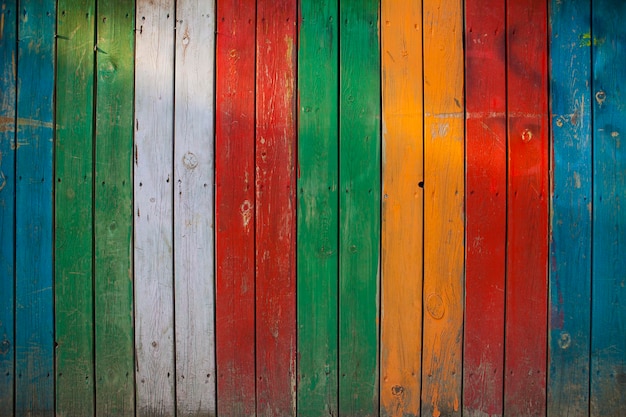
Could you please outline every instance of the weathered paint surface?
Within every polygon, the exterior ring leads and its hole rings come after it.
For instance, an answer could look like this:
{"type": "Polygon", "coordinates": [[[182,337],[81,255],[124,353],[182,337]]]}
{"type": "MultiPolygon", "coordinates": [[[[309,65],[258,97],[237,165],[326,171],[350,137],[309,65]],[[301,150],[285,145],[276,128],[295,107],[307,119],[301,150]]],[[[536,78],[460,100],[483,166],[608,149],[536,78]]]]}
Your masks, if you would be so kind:
{"type": "Polygon", "coordinates": [[[174,182],[173,170],[174,108],[174,41],[175,13],[173,0],[139,0],[136,5],[135,100],[134,134],[135,138],[134,163],[134,260],[135,310],[135,350],[136,416],[171,416],[175,415],[174,292],[174,238],[173,234],[174,182]]]}
{"type": "Polygon", "coordinates": [[[505,5],[502,1],[492,0],[488,1],[466,1],[465,54],[466,110],[466,262],[463,381],[463,414],[471,417],[503,416],[504,343],[505,269],[507,184],[506,179],[506,90],[505,5]]]}
{"type": "Polygon", "coordinates": [[[95,409],[98,416],[134,416],[134,351],[132,261],[132,226],[133,222],[132,199],[133,111],[134,39],[135,5],[133,0],[119,0],[114,2],[99,0],[97,5],[96,32],[96,63],[95,156],[93,168],[94,184],[94,253],[95,383],[95,409]]]}
{"type": "Polygon", "coordinates": [[[55,272],[56,412],[61,415],[89,415],[94,412],[93,269],[93,157],[94,115],[94,66],[95,0],[86,0],[79,2],[58,2],[56,111],[55,194],[55,272]]]}
{"type": "Polygon", "coordinates": [[[15,415],[52,416],[54,412],[53,315],[53,153],[54,75],[56,2],[48,0],[22,2],[19,6],[17,65],[17,127],[15,170],[15,405],[15,415]],[[21,120],[32,120],[34,123],[22,123],[21,120]]]}
{"type": "Polygon", "coordinates": [[[0,410],[5,410],[7,414],[12,415],[14,403],[14,352],[15,347],[14,318],[15,295],[14,291],[15,275],[14,252],[15,234],[14,230],[15,218],[15,179],[16,101],[17,5],[17,1],[2,1],[0,5],[0,298],[0,410]]]}
{"type": "Polygon", "coordinates": [[[216,338],[218,415],[253,416],[256,412],[255,347],[255,171],[255,89],[256,9],[254,0],[233,0],[217,2],[216,89],[216,152],[215,156],[216,176],[216,338]]]}
{"type": "Polygon", "coordinates": [[[382,2],[381,22],[382,52],[382,126],[383,130],[382,239],[382,269],[381,348],[380,413],[384,416],[420,416],[422,324],[423,218],[423,135],[422,26],[422,2],[409,2],[390,0],[382,2]]]}
{"type": "Polygon", "coordinates": [[[552,1],[550,10],[551,34],[550,43],[551,85],[552,177],[550,255],[549,365],[548,370],[548,415],[559,416],[587,416],[589,411],[590,352],[591,324],[591,204],[592,200],[591,125],[591,45],[586,45],[585,34],[590,34],[591,10],[589,1],[578,0],[569,2],[552,1]]]}
{"type": "Polygon", "coordinates": [[[626,153],[621,146],[621,137],[626,134],[626,98],[624,93],[626,50],[626,28],[622,23],[626,15],[626,3],[598,0],[593,2],[591,30],[592,63],[593,143],[593,243],[592,286],[591,397],[590,407],[592,416],[621,415],[626,409],[626,263],[623,255],[626,242],[626,217],[621,210],[622,201],[626,193],[626,153]]]}
{"type": "Polygon", "coordinates": [[[215,1],[178,0],[176,4],[176,51],[174,120],[175,124],[174,153],[174,268],[175,286],[174,295],[176,358],[176,414],[181,417],[215,415],[216,402],[215,393],[214,267],[213,220],[214,146],[214,64],[215,1]]]}
{"type": "Polygon", "coordinates": [[[424,114],[424,275],[423,298],[424,308],[421,411],[423,415],[443,416],[456,416],[461,414],[464,255],[464,115],[462,42],[463,34],[463,15],[462,2],[458,0],[424,2],[424,114]]]}
{"type": "Polygon", "coordinates": [[[340,2],[340,102],[339,199],[340,203],[339,232],[339,414],[346,416],[373,416],[378,414],[379,400],[379,279],[381,159],[380,153],[381,145],[380,75],[379,18],[378,2],[373,0],[345,0],[340,2]]]}
{"type": "Polygon", "coordinates": [[[255,215],[256,236],[256,374],[257,416],[296,416],[296,271],[295,247],[296,237],[296,182],[295,173],[296,151],[296,72],[296,38],[297,6],[295,0],[261,0],[257,2],[256,61],[256,111],[255,176],[256,194],[255,215]]]}
{"type": "Polygon", "coordinates": [[[339,149],[338,110],[338,53],[338,0],[305,0],[300,3],[300,22],[298,61],[299,120],[298,139],[298,217],[297,262],[298,382],[298,415],[309,417],[324,415],[337,415],[338,411],[338,332],[338,272],[338,221],[339,217],[338,192],[338,153],[339,149]]]}
{"type": "Polygon", "coordinates": [[[504,410],[505,415],[526,416],[545,416],[546,396],[547,314],[548,199],[548,146],[547,5],[545,0],[511,1],[507,1],[507,85],[508,169],[506,319],[504,410]]]}

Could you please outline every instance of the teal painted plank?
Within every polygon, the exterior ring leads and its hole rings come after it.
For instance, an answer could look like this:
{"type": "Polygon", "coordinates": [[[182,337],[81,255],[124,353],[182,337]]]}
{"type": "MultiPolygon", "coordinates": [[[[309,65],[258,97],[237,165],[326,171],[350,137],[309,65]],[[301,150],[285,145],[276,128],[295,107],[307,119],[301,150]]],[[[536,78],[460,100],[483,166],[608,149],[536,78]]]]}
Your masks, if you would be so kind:
{"type": "Polygon", "coordinates": [[[378,32],[379,3],[374,0],[345,0],[340,2],[340,154],[339,193],[340,197],[339,268],[339,414],[345,416],[357,416],[361,417],[377,415],[379,406],[378,395],[379,279],[381,159],[380,114],[380,50],[378,32]]]}
{"type": "Polygon", "coordinates": [[[96,62],[97,74],[95,151],[94,172],[95,177],[94,196],[94,259],[95,365],[96,415],[101,416],[134,417],[134,357],[132,261],[132,225],[133,221],[132,200],[133,108],[134,61],[133,57],[135,12],[133,0],[118,0],[114,2],[99,0],[97,6],[97,43],[96,62]]]}
{"type": "Polygon", "coordinates": [[[18,37],[17,110],[16,191],[16,242],[15,246],[16,290],[16,368],[15,407],[16,415],[52,416],[54,411],[53,368],[53,294],[52,290],[53,272],[52,250],[53,236],[53,170],[53,110],[54,88],[55,1],[49,0],[20,1],[18,37]]]}
{"type": "Polygon", "coordinates": [[[314,417],[322,415],[337,415],[338,400],[337,395],[338,372],[337,355],[337,332],[338,198],[338,0],[302,0],[300,4],[300,40],[298,68],[299,116],[298,235],[297,295],[298,299],[298,415],[314,417]]]}
{"type": "Polygon", "coordinates": [[[592,19],[592,33],[589,39],[592,49],[593,80],[592,84],[593,104],[593,211],[592,320],[591,395],[591,416],[613,416],[622,415],[626,409],[626,271],[626,216],[621,206],[626,197],[626,150],[621,143],[626,134],[626,58],[626,2],[610,0],[597,0],[593,2],[592,19]]]}
{"type": "Polygon", "coordinates": [[[589,367],[591,311],[590,287],[591,265],[591,74],[590,40],[591,10],[588,0],[573,0],[565,2],[553,0],[551,4],[551,77],[553,190],[551,200],[550,281],[549,363],[548,374],[548,416],[587,416],[589,404],[589,367]]]}
{"type": "Polygon", "coordinates": [[[93,116],[94,26],[95,0],[63,0],[58,2],[58,16],[56,105],[57,127],[56,136],[55,241],[55,263],[56,377],[56,411],[58,415],[79,417],[92,415],[94,411],[93,305],[93,233],[92,226],[93,116]]]}
{"type": "Polygon", "coordinates": [[[0,8],[0,410],[11,416],[13,412],[14,378],[14,239],[14,231],[15,151],[16,83],[16,37],[17,33],[16,6],[16,1],[2,1],[0,8]]]}

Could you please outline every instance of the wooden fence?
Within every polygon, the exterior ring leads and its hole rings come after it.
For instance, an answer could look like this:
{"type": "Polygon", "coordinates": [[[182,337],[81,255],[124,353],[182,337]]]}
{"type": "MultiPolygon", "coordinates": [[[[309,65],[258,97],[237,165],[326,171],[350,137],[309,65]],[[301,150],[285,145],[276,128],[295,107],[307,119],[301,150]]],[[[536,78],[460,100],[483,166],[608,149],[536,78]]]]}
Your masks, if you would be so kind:
{"type": "Polygon", "coordinates": [[[0,0],[0,417],[9,416],[469,416],[625,416],[626,410],[626,218],[620,208],[626,196],[626,151],[620,140],[626,129],[626,1],[607,0],[0,0]]]}

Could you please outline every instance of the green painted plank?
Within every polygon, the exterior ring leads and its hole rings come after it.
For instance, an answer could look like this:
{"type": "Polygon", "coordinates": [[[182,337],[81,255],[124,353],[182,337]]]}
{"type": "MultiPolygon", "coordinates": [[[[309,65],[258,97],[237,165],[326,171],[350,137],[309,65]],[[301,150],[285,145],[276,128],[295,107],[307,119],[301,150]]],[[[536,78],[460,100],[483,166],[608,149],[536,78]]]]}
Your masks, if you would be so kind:
{"type": "Polygon", "coordinates": [[[133,0],[119,0],[114,2],[99,0],[97,5],[96,96],[96,113],[94,209],[95,257],[94,280],[96,412],[99,416],[134,416],[134,358],[132,260],[132,165],[133,143],[134,29],[135,12],[133,0]]]}
{"type": "Polygon", "coordinates": [[[626,134],[626,66],[626,27],[623,23],[626,18],[626,2],[611,0],[595,0],[592,5],[592,31],[587,40],[592,47],[593,145],[592,298],[591,390],[590,407],[592,416],[612,416],[623,415],[626,408],[626,272],[626,257],[626,214],[621,211],[622,200],[626,199],[626,149],[621,146],[621,140],[626,134]]]}
{"type": "Polygon", "coordinates": [[[380,50],[378,32],[378,0],[345,0],[340,3],[340,151],[339,155],[340,165],[339,182],[340,186],[339,277],[339,415],[362,417],[378,414],[378,403],[379,269],[381,164],[380,103],[380,50]]]}
{"type": "Polygon", "coordinates": [[[298,230],[297,283],[298,310],[298,415],[305,416],[337,415],[338,400],[337,327],[338,211],[338,6],[337,0],[300,0],[300,28],[298,64],[299,122],[298,230]]]}
{"type": "Polygon", "coordinates": [[[58,5],[57,72],[56,190],[55,197],[56,231],[55,237],[56,357],[56,410],[59,415],[76,416],[88,416],[94,413],[94,395],[92,249],[93,238],[92,215],[93,106],[95,13],[95,2],[91,0],[60,0],[58,5]]]}
{"type": "Polygon", "coordinates": [[[15,253],[15,295],[16,299],[15,316],[16,341],[15,348],[15,415],[52,416],[54,411],[53,366],[53,244],[52,194],[53,184],[52,156],[53,151],[54,55],[55,13],[55,1],[49,0],[20,1],[18,26],[17,117],[15,228],[16,232],[15,253]]]}
{"type": "Polygon", "coordinates": [[[1,1],[0,6],[0,409],[8,415],[13,415],[14,385],[14,308],[15,304],[14,291],[14,229],[15,213],[14,209],[15,195],[15,147],[16,87],[16,46],[17,34],[16,1],[1,1]]]}
{"type": "Polygon", "coordinates": [[[548,415],[585,416],[589,410],[589,362],[591,305],[590,298],[591,254],[591,92],[590,88],[591,74],[590,41],[591,8],[588,0],[573,0],[565,2],[552,0],[550,12],[551,34],[551,49],[552,177],[553,191],[551,196],[550,289],[549,353],[548,382],[548,415]]]}

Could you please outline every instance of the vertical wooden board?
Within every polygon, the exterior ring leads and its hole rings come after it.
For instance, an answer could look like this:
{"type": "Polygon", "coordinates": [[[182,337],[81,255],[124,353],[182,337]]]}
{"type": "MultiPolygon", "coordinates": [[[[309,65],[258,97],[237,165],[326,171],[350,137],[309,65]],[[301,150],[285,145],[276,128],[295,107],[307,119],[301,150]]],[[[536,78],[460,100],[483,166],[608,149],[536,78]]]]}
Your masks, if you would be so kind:
{"type": "Polygon", "coordinates": [[[593,106],[593,226],[592,303],[591,408],[591,416],[622,415],[626,409],[626,293],[625,277],[626,263],[623,254],[626,243],[626,218],[621,210],[622,201],[626,195],[626,153],[621,146],[622,135],[626,134],[626,98],[624,94],[624,79],[626,75],[623,65],[626,59],[626,28],[623,24],[626,14],[626,3],[603,0],[593,1],[591,42],[593,62],[592,98],[593,106]]]}
{"type": "Polygon", "coordinates": [[[297,291],[298,315],[298,415],[311,417],[323,415],[337,415],[338,404],[337,389],[338,384],[337,337],[338,208],[338,4],[337,0],[302,0],[300,4],[300,21],[298,59],[298,95],[299,99],[298,154],[297,291]]]}
{"type": "Polygon", "coordinates": [[[134,247],[136,398],[136,416],[173,416],[175,412],[174,305],[173,283],[174,279],[173,202],[174,72],[175,13],[173,0],[139,0],[136,5],[135,74],[135,105],[134,200],[134,247]]]}
{"type": "Polygon", "coordinates": [[[45,416],[52,416],[54,412],[53,307],[53,193],[53,164],[54,50],[56,10],[54,1],[35,1],[21,2],[18,26],[17,117],[15,209],[15,341],[15,414],[20,415],[27,414],[45,416]]]}
{"type": "Polygon", "coordinates": [[[545,0],[531,0],[525,1],[509,0],[507,4],[507,41],[508,167],[506,320],[504,409],[505,415],[530,416],[545,416],[546,398],[547,312],[548,206],[548,139],[547,30],[547,4],[545,0]]]}
{"type": "Polygon", "coordinates": [[[130,0],[113,2],[98,1],[96,65],[97,69],[94,210],[95,256],[94,260],[95,314],[95,343],[96,413],[100,416],[134,416],[134,363],[132,257],[132,175],[133,129],[134,29],[135,17],[134,2],[130,0]]]}
{"type": "Polygon", "coordinates": [[[255,200],[255,163],[254,159],[255,121],[255,57],[256,9],[254,0],[222,0],[217,3],[216,77],[215,175],[216,192],[216,346],[218,415],[235,415],[247,417],[255,415],[255,266],[254,262],[255,200]]]}
{"type": "Polygon", "coordinates": [[[296,160],[296,113],[295,86],[297,0],[259,0],[257,4],[256,112],[255,175],[256,195],[256,330],[257,416],[296,416],[296,262],[295,258],[296,194],[295,164],[296,160]]]}
{"type": "Polygon", "coordinates": [[[550,259],[549,294],[550,298],[548,390],[548,415],[587,416],[589,411],[589,371],[591,302],[590,298],[591,256],[591,79],[590,47],[591,43],[591,3],[582,0],[566,2],[552,0],[550,11],[551,35],[550,39],[551,63],[550,91],[551,95],[552,169],[550,259]]]}
{"type": "Polygon", "coordinates": [[[0,5],[0,278],[0,408],[8,415],[13,415],[14,405],[14,347],[15,343],[14,328],[14,314],[15,308],[14,283],[15,201],[15,179],[16,99],[16,57],[17,35],[17,1],[2,1],[0,5]]]}
{"type": "Polygon", "coordinates": [[[422,2],[407,2],[395,0],[384,0],[382,4],[381,16],[382,42],[382,100],[383,144],[382,261],[381,358],[381,416],[420,416],[423,255],[423,99],[422,60],[422,2]]]}
{"type": "Polygon", "coordinates": [[[427,1],[424,5],[424,171],[424,275],[423,297],[424,309],[422,367],[422,388],[421,409],[423,415],[435,415],[455,416],[461,413],[461,390],[463,313],[464,249],[464,161],[463,32],[463,15],[462,2],[458,0],[427,1]]]}
{"type": "Polygon", "coordinates": [[[505,3],[501,1],[469,1],[465,3],[466,25],[465,29],[466,136],[466,265],[463,376],[463,413],[469,416],[499,416],[503,415],[504,339],[506,216],[506,115],[505,3]]]}
{"type": "Polygon", "coordinates": [[[92,204],[93,140],[95,5],[93,0],[78,1],[60,1],[58,7],[56,96],[55,193],[55,342],[56,412],[60,415],[84,416],[94,414],[93,308],[92,259],[93,253],[92,204]]]}
{"type": "Polygon", "coordinates": [[[339,414],[347,416],[373,416],[379,413],[379,365],[378,356],[379,334],[379,261],[380,237],[381,139],[380,79],[379,12],[379,2],[374,0],[359,1],[347,0],[340,2],[340,157],[339,179],[340,183],[339,282],[339,414]]]}
{"type": "Polygon", "coordinates": [[[174,177],[175,182],[174,205],[175,286],[176,372],[176,388],[177,416],[201,416],[215,415],[215,380],[214,305],[213,187],[214,109],[214,63],[215,1],[179,0],[176,6],[177,27],[176,32],[174,177]]]}

